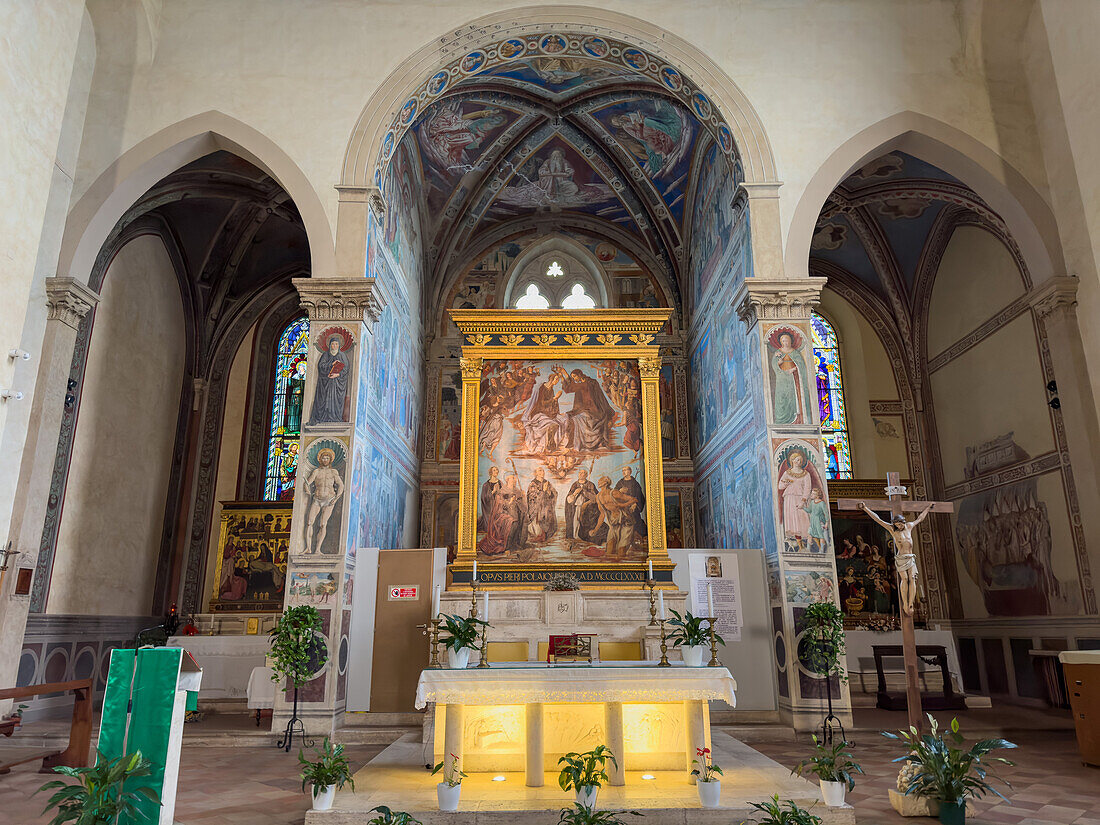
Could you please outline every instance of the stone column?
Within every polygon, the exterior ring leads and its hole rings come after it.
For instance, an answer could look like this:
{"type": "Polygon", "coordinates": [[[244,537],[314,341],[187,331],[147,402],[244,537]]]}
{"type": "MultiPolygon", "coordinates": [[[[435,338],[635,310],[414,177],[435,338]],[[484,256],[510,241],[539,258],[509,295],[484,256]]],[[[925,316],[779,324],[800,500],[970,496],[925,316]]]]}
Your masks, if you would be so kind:
{"type": "MultiPolygon", "coordinates": [[[[372,278],[300,278],[293,281],[310,322],[310,342],[298,466],[293,508],[284,607],[311,604],[320,611],[328,661],[299,692],[299,716],[310,734],[328,734],[341,724],[346,702],[345,694],[351,586],[355,569],[356,533],[349,517],[357,441],[366,440],[356,427],[360,365],[364,351],[370,346],[370,329],[381,313],[382,304],[372,278]]],[[[289,716],[290,696],[277,691],[273,730],[281,730],[289,716]]]]}
{"type": "MultiPolygon", "coordinates": [[[[24,445],[9,537],[11,549],[18,552],[0,581],[0,686],[14,686],[31,598],[29,594],[15,595],[15,587],[20,569],[36,569],[47,502],[50,497],[55,455],[64,411],[68,400],[70,371],[78,330],[83,320],[99,301],[99,295],[85,285],[69,277],[46,278],[47,319],[29,418],[31,425],[24,445]]],[[[33,586],[42,589],[44,595],[49,583],[47,574],[33,586]]]]}
{"type": "MultiPolygon", "coordinates": [[[[781,714],[798,730],[811,730],[820,725],[827,702],[824,680],[812,674],[798,663],[799,620],[806,604],[788,601],[787,576],[801,576],[813,582],[819,593],[838,598],[831,520],[827,519],[824,543],[808,535],[814,514],[801,509],[804,503],[812,508],[814,490],[818,491],[828,515],[826,468],[820,430],[810,320],[812,308],[817,304],[825,278],[766,279],[746,278],[733,301],[760,358],[760,386],[762,397],[756,411],[757,426],[765,436],[773,494],[774,544],[765,536],[771,593],[773,631],[777,636],[776,650],[781,714]],[[779,386],[773,374],[772,359],[780,356],[782,347],[790,349],[798,381],[779,386]]],[[[850,702],[846,683],[833,683],[833,709],[846,725],[850,724],[850,702]]]]}
{"type": "MultiPolygon", "coordinates": [[[[1078,278],[1064,276],[1052,278],[1036,287],[1030,303],[1040,328],[1040,342],[1044,373],[1055,378],[1055,388],[1047,388],[1049,400],[1058,399],[1060,415],[1054,418],[1064,432],[1059,433],[1059,441],[1068,447],[1068,456],[1062,455],[1063,466],[1071,461],[1078,469],[1072,476],[1076,490],[1076,512],[1071,513],[1073,529],[1084,530],[1084,536],[1094,536],[1100,532],[1100,488],[1093,468],[1100,465],[1100,422],[1090,380],[1076,311],[1078,278]]],[[[1087,554],[1082,552],[1076,558],[1086,613],[1097,614],[1098,607],[1087,554]]]]}

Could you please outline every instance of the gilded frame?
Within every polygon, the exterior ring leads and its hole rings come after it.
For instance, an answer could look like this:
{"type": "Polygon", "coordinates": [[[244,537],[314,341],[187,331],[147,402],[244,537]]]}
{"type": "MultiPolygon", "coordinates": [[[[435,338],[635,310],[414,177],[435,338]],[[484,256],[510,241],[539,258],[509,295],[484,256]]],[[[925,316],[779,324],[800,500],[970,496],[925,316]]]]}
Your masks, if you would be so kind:
{"type": "MultiPolygon", "coordinates": [[[[547,310],[447,310],[463,337],[461,364],[462,379],[459,507],[456,560],[450,565],[454,584],[470,584],[477,551],[477,499],[480,385],[483,364],[487,360],[523,359],[528,360],[568,359],[572,360],[637,359],[641,383],[642,429],[648,539],[647,560],[653,563],[654,578],[660,586],[672,587],[672,564],[666,547],[662,450],[660,432],[659,385],[661,358],[657,339],[673,312],[668,308],[641,309],[547,310]]],[[[647,579],[646,563],[551,563],[521,564],[478,561],[478,585],[491,588],[540,589],[550,571],[567,570],[577,576],[583,587],[605,589],[635,589],[647,579]]]]}
{"type": "Polygon", "coordinates": [[[269,613],[282,611],[287,571],[287,561],[293,526],[291,521],[292,501],[223,501],[222,507],[212,592],[209,607],[211,613],[269,613]],[[269,598],[248,598],[232,599],[221,599],[221,586],[225,577],[226,548],[233,522],[239,519],[244,523],[257,522],[257,529],[233,533],[233,538],[239,542],[241,551],[250,557],[260,558],[260,546],[266,544],[273,564],[280,569],[284,579],[283,591],[273,587],[269,598]],[[267,522],[284,528],[277,531],[263,528],[267,522]],[[287,552],[280,552],[280,546],[286,546],[287,552]]]}

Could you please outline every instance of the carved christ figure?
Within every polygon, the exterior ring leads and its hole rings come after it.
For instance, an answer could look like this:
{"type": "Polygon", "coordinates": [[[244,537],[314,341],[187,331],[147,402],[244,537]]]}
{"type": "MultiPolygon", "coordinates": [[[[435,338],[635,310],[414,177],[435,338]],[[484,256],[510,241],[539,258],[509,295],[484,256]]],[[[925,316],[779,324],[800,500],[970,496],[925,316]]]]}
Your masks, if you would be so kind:
{"type": "Polygon", "coordinates": [[[917,592],[918,569],[913,548],[912,530],[923,521],[932,509],[932,504],[927,505],[917,518],[908,523],[900,513],[894,516],[891,522],[883,520],[867,506],[865,502],[860,502],[861,509],[878,524],[890,532],[895,548],[895,564],[899,579],[899,602],[906,615],[912,615],[917,592]]]}

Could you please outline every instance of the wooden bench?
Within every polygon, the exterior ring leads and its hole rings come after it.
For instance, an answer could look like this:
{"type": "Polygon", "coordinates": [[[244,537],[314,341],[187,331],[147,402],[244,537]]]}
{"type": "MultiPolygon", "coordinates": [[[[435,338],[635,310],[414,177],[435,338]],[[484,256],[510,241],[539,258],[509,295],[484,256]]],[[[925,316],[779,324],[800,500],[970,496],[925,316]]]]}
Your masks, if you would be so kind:
{"type": "Polygon", "coordinates": [[[49,773],[56,766],[84,767],[88,765],[91,742],[92,720],[92,678],[66,682],[41,684],[0,690],[0,700],[9,699],[17,700],[45,694],[59,693],[72,690],[75,694],[68,746],[63,750],[39,750],[12,760],[0,762],[0,774],[9,772],[12,767],[42,758],[41,773],[49,773]]]}

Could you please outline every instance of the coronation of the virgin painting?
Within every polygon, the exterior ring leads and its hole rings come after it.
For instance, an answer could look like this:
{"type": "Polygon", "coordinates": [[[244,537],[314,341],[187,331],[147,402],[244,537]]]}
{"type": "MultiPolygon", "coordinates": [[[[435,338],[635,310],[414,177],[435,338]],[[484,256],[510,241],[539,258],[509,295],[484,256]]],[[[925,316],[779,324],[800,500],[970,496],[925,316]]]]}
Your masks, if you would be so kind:
{"type": "Polygon", "coordinates": [[[478,481],[478,555],[484,559],[524,563],[641,561],[648,555],[642,451],[641,387],[637,363],[630,361],[541,361],[513,360],[488,362],[483,369],[480,396],[478,481]]]}

